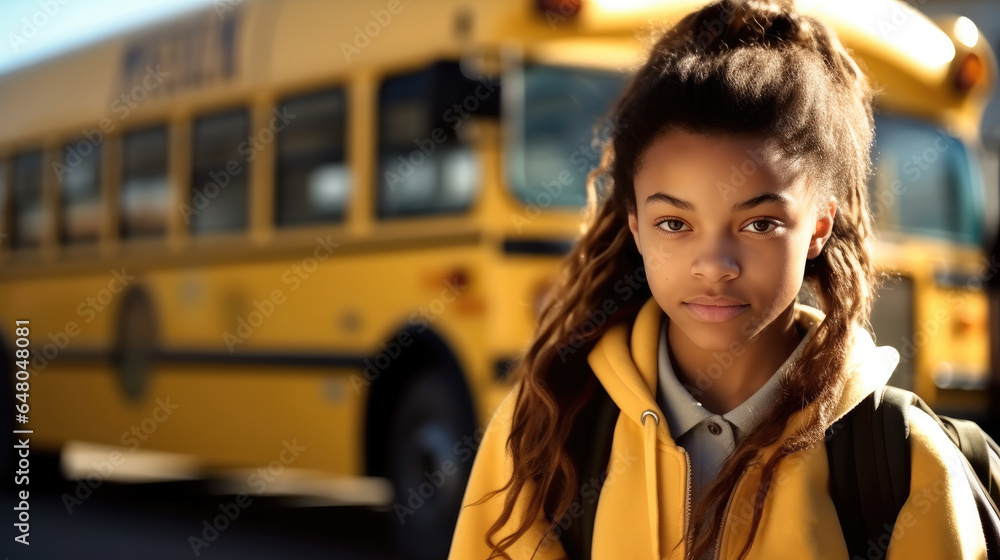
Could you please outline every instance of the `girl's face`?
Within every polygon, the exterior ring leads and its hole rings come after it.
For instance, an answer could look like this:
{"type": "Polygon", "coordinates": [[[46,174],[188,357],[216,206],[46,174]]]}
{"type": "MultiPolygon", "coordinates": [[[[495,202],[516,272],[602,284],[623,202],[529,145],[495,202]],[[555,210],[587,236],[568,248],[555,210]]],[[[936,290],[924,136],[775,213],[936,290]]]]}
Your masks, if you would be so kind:
{"type": "Polygon", "coordinates": [[[819,211],[806,175],[781,159],[776,145],[762,136],[707,136],[676,130],[660,135],[644,153],[634,179],[637,212],[629,215],[629,226],[644,261],[646,275],[654,298],[670,319],[694,344],[706,350],[731,350],[753,339],[791,307],[803,281],[806,260],[816,257],[831,234],[836,205],[833,197],[819,211]]]}

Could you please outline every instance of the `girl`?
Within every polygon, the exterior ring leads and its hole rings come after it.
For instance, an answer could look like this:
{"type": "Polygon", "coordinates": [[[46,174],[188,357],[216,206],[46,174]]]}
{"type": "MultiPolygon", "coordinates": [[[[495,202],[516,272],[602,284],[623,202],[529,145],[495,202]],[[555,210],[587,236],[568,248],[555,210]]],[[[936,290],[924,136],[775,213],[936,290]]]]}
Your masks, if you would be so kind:
{"type": "MultiPolygon", "coordinates": [[[[588,227],[564,265],[558,284],[542,313],[536,335],[518,363],[517,384],[491,419],[476,457],[451,548],[451,560],[567,558],[561,535],[581,520],[581,500],[598,500],[591,549],[582,555],[592,559],[845,558],[849,556],[829,489],[824,431],[889,378],[900,357],[890,346],[876,347],[866,328],[877,284],[870,249],[873,233],[866,189],[873,136],[872,87],[828,26],[780,2],[723,0],[689,15],[660,38],[612,111],[617,126],[589,183],[588,227]],[[569,437],[587,437],[589,403],[605,392],[618,407],[606,474],[583,481],[566,449],[569,437]]],[[[985,540],[957,450],[930,418],[916,411],[911,429],[912,471],[910,494],[890,536],[872,543],[869,558],[985,558],[985,540]]]]}

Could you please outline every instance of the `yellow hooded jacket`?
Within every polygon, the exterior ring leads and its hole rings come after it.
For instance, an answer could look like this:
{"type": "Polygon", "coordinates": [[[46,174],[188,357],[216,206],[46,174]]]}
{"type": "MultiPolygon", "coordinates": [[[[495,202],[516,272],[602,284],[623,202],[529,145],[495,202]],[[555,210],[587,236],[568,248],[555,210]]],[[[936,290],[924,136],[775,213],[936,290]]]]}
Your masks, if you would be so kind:
{"type": "MultiPolygon", "coordinates": [[[[663,312],[651,297],[638,312],[634,325],[612,325],[588,355],[587,362],[621,411],[615,426],[607,477],[601,489],[588,491],[598,501],[592,545],[592,560],[683,559],[686,543],[681,541],[689,516],[689,462],[685,451],[674,443],[655,399],[657,376],[657,336],[663,312]]],[[[926,413],[911,409],[912,468],[910,494],[899,515],[892,536],[872,545],[868,558],[902,559],[986,559],[986,545],[973,497],[961,468],[961,453],[926,413]]],[[[846,559],[849,555],[828,489],[828,465],[825,445],[816,445],[785,458],[777,470],[764,505],[762,519],[748,558],[752,560],[791,559],[846,559]]],[[[475,459],[452,541],[449,560],[484,560],[491,555],[484,536],[502,511],[506,490],[477,505],[469,505],[509,481],[513,466],[506,449],[517,387],[504,398],[488,425],[475,459]]],[[[838,420],[874,389],[885,384],[899,361],[899,353],[890,346],[876,347],[870,334],[857,325],[848,363],[850,377],[833,417],[838,420]]],[[[752,505],[762,465],[778,446],[778,442],[764,450],[761,462],[746,469],[726,510],[717,557],[736,559],[749,533],[752,505]]],[[[505,551],[514,560],[559,560],[567,557],[558,539],[559,524],[547,535],[548,522],[540,510],[529,531],[505,551]]],[[[527,501],[524,493],[535,491],[529,482],[516,504],[515,515],[493,539],[494,543],[514,532],[527,501]]],[[[807,326],[824,318],[821,311],[796,302],[796,320],[807,326]]],[[[781,437],[786,438],[808,418],[812,405],[791,416],[781,437]]],[[[571,523],[582,514],[580,504],[574,504],[560,523],[571,523]]]]}

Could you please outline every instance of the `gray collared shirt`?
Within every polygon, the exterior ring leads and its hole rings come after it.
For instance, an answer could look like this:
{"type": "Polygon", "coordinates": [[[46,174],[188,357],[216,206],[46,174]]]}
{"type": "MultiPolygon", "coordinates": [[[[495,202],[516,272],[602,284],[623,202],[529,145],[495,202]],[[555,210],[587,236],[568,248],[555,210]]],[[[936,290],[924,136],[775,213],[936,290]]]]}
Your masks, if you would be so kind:
{"type": "MultiPolygon", "coordinates": [[[[751,430],[777,396],[778,381],[800,354],[815,329],[815,325],[810,325],[801,342],[763,386],[739,406],[724,414],[714,414],[706,409],[679,380],[673,370],[667,342],[667,326],[670,318],[664,315],[659,335],[657,401],[665,416],[670,434],[677,444],[685,449],[690,456],[692,477],[692,504],[696,503],[720,470],[723,462],[732,452],[742,436],[751,430]]],[[[719,352],[719,366],[724,368],[726,362],[724,352],[719,352]]],[[[696,394],[697,388],[691,387],[696,394]]]]}

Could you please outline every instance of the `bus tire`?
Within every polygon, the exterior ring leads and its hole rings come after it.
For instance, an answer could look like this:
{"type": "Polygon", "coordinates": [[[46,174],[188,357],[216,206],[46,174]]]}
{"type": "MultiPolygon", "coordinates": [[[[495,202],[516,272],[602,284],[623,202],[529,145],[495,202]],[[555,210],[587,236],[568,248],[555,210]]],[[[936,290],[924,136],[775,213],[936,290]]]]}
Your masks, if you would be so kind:
{"type": "Polygon", "coordinates": [[[388,441],[386,472],[393,485],[394,497],[390,520],[397,546],[405,558],[412,560],[444,560],[447,556],[472,463],[456,453],[466,438],[473,436],[475,426],[471,404],[466,391],[449,378],[431,367],[414,375],[402,390],[392,413],[388,441]]]}

